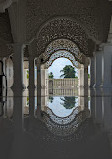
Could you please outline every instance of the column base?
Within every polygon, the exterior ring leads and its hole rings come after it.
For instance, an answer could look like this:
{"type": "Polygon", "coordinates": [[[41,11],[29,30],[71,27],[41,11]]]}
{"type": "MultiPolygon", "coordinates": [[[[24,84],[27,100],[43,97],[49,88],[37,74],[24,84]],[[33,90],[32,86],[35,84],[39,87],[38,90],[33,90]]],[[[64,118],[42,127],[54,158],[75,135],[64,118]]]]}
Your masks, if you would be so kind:
{"type": "Polygon", "coordinates": [[[112,84],[108,85],[110,84],[104,84],[100,86],[103,88],[108,88],[112,89],[112,84]]]}
{"type": "Polygon", "coordinates": [[[101,85],[95,84],[94,83],[93,88],[101,88],[103,86],[101,85]]]}
{"type": "Polygon", "coordinates": [[[23,92],[26,88],[27,87],[23,84],[22,86],[16,86],[14,85],[10,87],[12,90],[23,90],[23,92]]]}
{"type": "Polygon", "coordinates": [[[34,85],[32,86],[27,86],[27,88],[28,90],[32,89],[36,89],[36,86],[34,85]]]}

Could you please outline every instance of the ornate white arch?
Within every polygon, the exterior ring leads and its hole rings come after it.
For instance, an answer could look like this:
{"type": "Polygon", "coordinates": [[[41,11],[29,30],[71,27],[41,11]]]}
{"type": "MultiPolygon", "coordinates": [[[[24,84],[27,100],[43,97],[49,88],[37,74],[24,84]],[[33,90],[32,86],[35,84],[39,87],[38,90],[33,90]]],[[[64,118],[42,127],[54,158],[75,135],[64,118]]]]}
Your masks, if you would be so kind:
{"type": "Polygon", "coordinates": [[[60,57],[66,57],[71,60],[72,63],[76,65],[77,68],[79,66],[76,63],[77,60],[79,63],[83,63],[83,55],[80,51],[76,44],[71,41],[67,39],[58,39],[53,41],[46,47],[46,48],[44,53],[40,56],[40,60],[41,58],[43,63],[44,61],[44,63],[48,61],[49,61],[49,60],[51,56],[51,60],[52,58],[56,59],[55,57],[59,58],[60,57]],[[55,54],[54,55],[54,56],[51,55],[55,54]],[[60,50],[60,54],[59,52],[60,50]],[[73,57],[73,61],[72,59],[73,57]]]}
{"type": "Polygon", "coordinates": [[[65,58],[69,59],[76,68],[79,68],[79,62],[75,60],[75,57],[70,53],[66,51],[61,51],[63,50],[57,52],[53,54],[52,54],[48,61],[46,63],[46,68],[49,68],[55,60],[62,57],[65,58]]]}
{"type": "Polygon", "coordinates": [[[59,39],[67,39],[71,41],[77,45],[81,52],[83,52],[83,54],[87,55],[89,54],[88,43],[88,36],[85,32],[84,28],[77,22],[70,18],[64,17],[58,17],[48,21],[43,25],[38,33],[36,38],[37,40],[36,45],[37,43],[37,50],[40,54],[45,51],[45,49],[51,42],[56,40],[59,39]]]}

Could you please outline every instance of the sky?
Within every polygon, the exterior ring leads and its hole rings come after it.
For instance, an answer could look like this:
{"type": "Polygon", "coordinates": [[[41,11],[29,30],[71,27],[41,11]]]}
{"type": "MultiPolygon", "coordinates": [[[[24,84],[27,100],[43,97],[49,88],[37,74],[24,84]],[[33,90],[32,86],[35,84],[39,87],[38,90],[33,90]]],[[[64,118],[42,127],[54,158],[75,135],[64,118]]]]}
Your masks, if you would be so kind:
{"type": "MultiPolygon", "coordinates": [[[[59,71],[62,70],[66,65],[70,65],[74,67],[76,70],[76,76],[78,76],[78,69],[75,67],[73,65],[71,61],[65,58],[59,58],[55,60],[49,68],[48,71],[48,73],[53,72],[54,78],[57,79],[61,77],[59,76],[63,73],[61,72],[59,71]]],[[[37,78],[37,71],[35,68],[35,78],[37,78]]],[[[90,75],[90,65],[88,68],[88,72],[90,75]]]]}
{"type": "Polygon", "coordinates": [[[78,106],[78,98],[76,98],[76,103],[72,109],[67,109],[60,103],[64,103],[63,102],[60,98],[61,97],[53,97],[53,103],[48,102],[48,106],[51,110],[52,108],[53,113],[59,117],[65,117],[71,114],[75,108],[76,107],[78,106]]]}
{"type": "MultiPolygon", "coordinates": [[[[59,77],[60,79],[60,75],[64,73],[60,73],[60,69],[61,71],[66,65],[70,65],[74,67],[75,68],[70,60],[69,60],[65,58],[59,58],[55,60],[49,68],[48,71],[48,73],[53,72],[54,78],[58,79],[59,77]]],[[[77,70],[77,69],[76,68],[76,70],[77,70]]],[[[77,74],[76,73],[76,75],[77,75],[77,74]]]]}

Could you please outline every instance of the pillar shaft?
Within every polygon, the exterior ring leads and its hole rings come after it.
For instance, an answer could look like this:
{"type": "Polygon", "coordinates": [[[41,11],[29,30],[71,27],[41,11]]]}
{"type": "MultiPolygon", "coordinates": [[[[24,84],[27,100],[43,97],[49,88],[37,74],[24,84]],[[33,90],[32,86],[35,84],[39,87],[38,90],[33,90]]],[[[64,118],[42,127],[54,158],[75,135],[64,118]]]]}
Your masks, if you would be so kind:
{"type": "Polygon", "coordinates": [[[90,87],[92,88],[94,86],[95,82],[95,59],[96,58],[92,57],[90,59],[90,87]]]}
{"type": "Polygon", "coordinates": [[[35,103],[35,64],[34,59],[31,55],[29,58],[29,113],[30,117],[34,117],[34,113],[35,103]]]}
{"type": "Polygon", "coordinates": [[[14,112],[13,116],[15,124],[15,128],[17,132],[23,130],[24,115],[23,108],[23,45],[21,44],[14,44],[14,54],[13,58],[14,66],[14,83],[13,87],[14,97],[14,112]]]}
{"type": "Polygon", "coordinates": [[[37,58],[37,116],[40,117],[41,105],[41,65],[39,60],[37,58]]]}
{"type": "Polygon", "coordinates": [[[95,85],[93,86],[97,87],[100,87],[102,84],[102,51],[98,51],[97,53],[96,51],[95,58],[95,85]]]}
{"type": "Polygon", "coordinates": [[[13,87],[17,89],[16,90],[25,88],[23,86],[23,44],[14,44],[14,54],[13,58],[14,66],[14,83],[13,87]]]}
{"type": "Polygon", "coordinates": [[[110,45],[111,46],[106,45],[108,46],[104,46],[103,59],[103,87],[112,87],[112,46],[110,45]]]}
{"type": "Polygon", "coordinates": [[[88,87],[88,66],[85,65],[85,66],[81,64],[81,68],[79,70],[79,87],[88,87]]]}
{"type": "Polygon", "coordinates": [[[48,69],[46,69],[44,65],[41,67],[41,89],[42,87],[41,91],[41,95],[44,96],[48,95],[48,69]]]}

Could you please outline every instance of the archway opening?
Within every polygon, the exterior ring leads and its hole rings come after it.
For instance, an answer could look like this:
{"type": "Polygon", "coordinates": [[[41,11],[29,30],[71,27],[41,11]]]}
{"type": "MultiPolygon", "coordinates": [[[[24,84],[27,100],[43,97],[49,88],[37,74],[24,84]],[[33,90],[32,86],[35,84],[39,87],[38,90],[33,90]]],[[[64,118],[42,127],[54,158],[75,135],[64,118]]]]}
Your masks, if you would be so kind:
{"type": "Polygon", "coordinates": [[[52,111],[56,116],[61,117],[65,117],[70,115],[77,106],[78,108],[78,70],[73,64],[70,60],[64,57],[60,57],[62,58],[57,58],[57,59],[53,61],[52,65],[48,68],[49,90],[49,99],[47,105],[52,111]]]}

